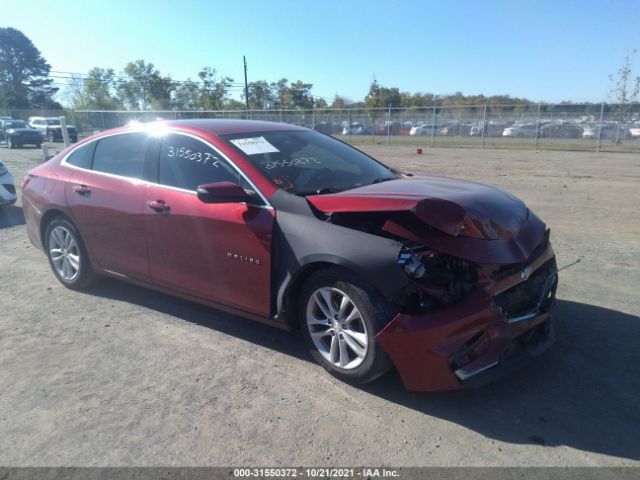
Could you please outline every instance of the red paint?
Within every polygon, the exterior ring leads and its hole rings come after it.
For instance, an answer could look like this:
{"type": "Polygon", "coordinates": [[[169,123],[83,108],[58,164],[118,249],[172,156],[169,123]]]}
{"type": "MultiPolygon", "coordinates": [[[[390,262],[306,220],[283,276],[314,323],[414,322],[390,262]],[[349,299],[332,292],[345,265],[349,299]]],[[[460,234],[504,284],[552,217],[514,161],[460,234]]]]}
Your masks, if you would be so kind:
{"type": "Polygon", "coordinates": [[[144,206],[146,195],[146,182],[95,174],[90,171],[70,169],[69,179],[65,184],[65,196],[71,216],[85,243],[90,250],[99,268],[144,281],[149,281],[149,270],[147,254],[147,234],[143,220],[144,206]],[[83,187],[88,191],[82,194],[83,187]]]}
{"type": "Polygon", "coordinates": [[[472,182],[436,176],[419,176],[374,184],[334,194],[309,197],[309,201],[317,208],[324,212],[367,211],[388,211],[409,210],[426,223],[451,236],[462,236],[485,239],[508,239],[519,231],[528,218],[528,209],[520,200],[508,193],[493,187],[472,182]]]}
{"type": "Polygon", "coordinates": [[[273,212],[266,209],[251,207],[241,203],[209,204],[199,201],[195,194],[150,184],[147,189],[146,201],[162,201],[168,210],[161,212],[146,207],[142,224],[146,228],[151,281],[156,285],[231,306],[237,309],[268,317],[270,312],[271,234],[273,223],[273,212]]]}
{"type": "MultiPolygon", "coordinates": [[[[202,203],[194,193],[162,186],[149,182],[119,178],[60,165],[66,151],[28,173],[23,190],[23,203],[29,239],[42,249],[40,226],[43,217],[51,211],[62,212],[73,220],[85,242],[94,269],[99,273],[127,279],[131,282],[245,316],[283,328],[285,324],[273,321],[272,292],[272,233],[276,212],[240,203],[202,203]]],[[[440,177],[413,177],[384,182],[330,195],[309,196],[307,201],[324,213],[355,212],[389,212],[389,218],[382,228],[387,232],[445,253],[483,265],[475,290],[459,303],[418,315],[398,314],[376,337],[391,358],[408,389],[419,391],[454,390],[462,387],[450,364],[452,355],[474,336],[481,335],[476,358],[464,368],[475,369],[499,360],[513,339],[549,318],[549,312],[509,326],[491,300],[492,296],[518,283],[519,271],[497,281],[491,274],[492,265],[519,263],[528,259],[543,239],[546,226],[515,197],[492,187],[440,177]]],[[[200,123],[192,121],[171,122],[166,128],[191,134],[212,144],[238,166],[268,199],[277,188],[256,169],[246,157],[217,137],[224,134],[301,128],[270,123],[229,120],[224,122],[200,123]]],[[[554,254],[549,247],[530,264],[534,271],[554,254]]],[[[85,141],[118,131],[131,131],[125,127],[96,135],[85,141]]]]}
{"type": "Polygon", "coordinates": [[[325,213],[342,212],[411,212],[420,222],[405,218],[389,220],[383,228],[391,233],[448,254],[479,263],[518,263],[526,260],[544,236],[545,226],[520,200],[508,193],[495,188],[472,182],[432,176],[425,176],[400,179],[366,186],[334,194],[313,196],[307,198],[316,208],[325,213]]]}
{"type": "MultiPolygon", "coordinates": [[[[455,390],[463,388],[450,363],[451,356],[476,335],[480,334],[485,337],[482,354],[470,363],[464,366],[465,369],[474,370],[501,360],[506,349],[516,338],[549,319],[551,314],[549,310],[528,320],[512,324],[506,323],[503,314],[492,304],[491,296],[520,283],[519,272],[497,281],[486,277],[470,295],[455,305],[440,308],[431,313],[412,315],[398,314],[376,337],[392,360],[408,390],[421,392],[455,390]]],[[[555,255],[549,246],[531,265],[534,271],[555,255]]]]}

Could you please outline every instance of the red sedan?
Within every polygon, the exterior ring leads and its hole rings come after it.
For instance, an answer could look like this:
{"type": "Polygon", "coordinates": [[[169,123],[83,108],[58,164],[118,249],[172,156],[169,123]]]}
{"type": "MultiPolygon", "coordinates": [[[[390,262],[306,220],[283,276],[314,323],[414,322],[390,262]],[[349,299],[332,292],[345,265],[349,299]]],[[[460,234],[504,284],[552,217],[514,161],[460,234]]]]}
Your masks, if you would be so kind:
{"type": "Polygon", "coordinates": [[[395,366],[408,389],[418,391],[453,390],[486,382],[515,369],[553,343],[551,316],[558,276],[547,227],[518,198],[492,187],[448,178],[400,173],[332,137],[304,128],[268,122],[233,120],[186,120],[139,125],[107,131],[79,142],[30,172],[23,181],[23,202],[29,239],[46,253],[56,279],[71,289],[85,289],[102,275],[124,280],[287,329],[300,328],[314,359],[339,379],[352,383],[369,382],[395,366]]]}

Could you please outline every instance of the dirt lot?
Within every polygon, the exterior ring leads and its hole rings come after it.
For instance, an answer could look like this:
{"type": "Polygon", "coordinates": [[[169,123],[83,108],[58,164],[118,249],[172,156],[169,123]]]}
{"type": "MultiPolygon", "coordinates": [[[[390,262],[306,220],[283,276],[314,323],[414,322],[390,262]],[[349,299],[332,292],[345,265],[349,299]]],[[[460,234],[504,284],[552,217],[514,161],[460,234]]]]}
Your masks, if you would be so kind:
{"type": "MultiPolygon", "coordinates": [[[[65,290],[51,275],[44,255],[28,243],[19,207],[0,210],[0,465],[187,465],[382,465],[530,465],[549,466],[640,465],[638,397],[640,393],[640,295],[640,156],[631,154],[435,149],[417,157],[414,147],[365,147],[366,151],[397,167],[471,179],[503,187],[518,195],[550,225],[560,266],[580,257],[583,263],[561,274],[556,322],[558,340],[553,349],[519,374],[479,390],[456,394],[420,395],[406,393],[394,372],[363,388],[353,388],[332,379],[309,359],[299,336],[136,287],[108,280],[87,294],[65,290]]],[[[39,151],[0,149],[0,154],[18,181],[39,159],[39,151]]]]}

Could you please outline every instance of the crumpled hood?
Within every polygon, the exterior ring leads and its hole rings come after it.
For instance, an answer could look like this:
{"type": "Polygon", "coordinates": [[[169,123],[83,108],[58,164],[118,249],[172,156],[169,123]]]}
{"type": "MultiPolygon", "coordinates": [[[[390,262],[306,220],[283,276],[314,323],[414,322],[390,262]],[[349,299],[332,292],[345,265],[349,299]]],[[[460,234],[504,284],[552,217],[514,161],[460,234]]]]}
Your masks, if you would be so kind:
{"type": "Polygon", "coordinates": [[[324,213],[345,212],[377,212],[410,211],[419,219],[430,226],[451,236],[490,240],[507,240],[517,235],[529,218],[530,212],[523,202],[512,195],[497,188],[472,182],[437,176],[421,176],[398,179],[357,188],[333,194],[310,196],[306,198],[313,206],[324,213]]]}

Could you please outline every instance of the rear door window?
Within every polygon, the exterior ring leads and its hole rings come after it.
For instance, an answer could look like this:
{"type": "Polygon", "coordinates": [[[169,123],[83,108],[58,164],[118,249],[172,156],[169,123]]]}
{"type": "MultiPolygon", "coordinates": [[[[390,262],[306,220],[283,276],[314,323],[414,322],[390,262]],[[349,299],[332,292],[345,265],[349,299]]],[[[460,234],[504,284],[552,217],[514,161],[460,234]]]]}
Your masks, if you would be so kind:
{"type": "Polygon", "coordinates": [[[240,183],[238,173],[213,149],[201,141],[187,135],[169,133],[164,136],[160,151],[159,174],[159,184],[194,191],[200,185],[224,181],[236,183],[240,183]]]}
{"type": "Polygon", "coordinates": [[[92,159],[93,153],[95,146],[95,142],[91,142],[81,146],[76,149],[67,157],[66,162],[69,164],[82,168],[87,169],[91,169],[92,159]]]}
{"type": "Polygon", "coordinates": [[[130,133],[115,135],[98,140],[96,145],[93,163],[93,170],[106,173],[132,178],[143,178],[144,164],[148,146],[149,146],[150,138],[148,134],[141,132],[130,133]]]}

